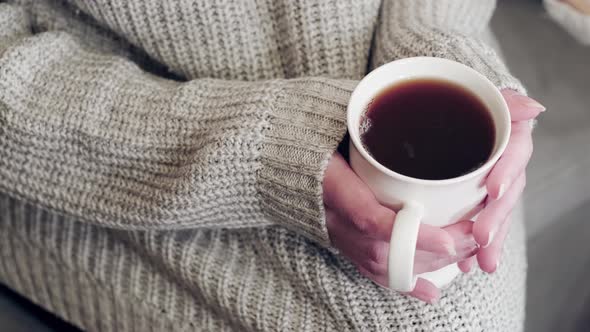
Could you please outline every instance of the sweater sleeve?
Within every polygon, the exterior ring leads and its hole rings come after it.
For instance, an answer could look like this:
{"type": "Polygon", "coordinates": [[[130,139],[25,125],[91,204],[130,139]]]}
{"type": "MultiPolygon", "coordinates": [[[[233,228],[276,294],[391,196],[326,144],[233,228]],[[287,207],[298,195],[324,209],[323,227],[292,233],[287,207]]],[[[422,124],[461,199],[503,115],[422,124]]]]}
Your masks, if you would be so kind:
{"type": "Polygon", "coordinates": [[[79,43],[77,39],[64,32],[33,33],[26,11],[12,5],[0,4],[0,191],[90,223],[125,229],[229,228],[282,225],[325,245],[329,243],[325,227],[321,188],[323,173],[329,159],[345,132],[345,107],[355,82],[315,78],[256,82],[244,82],[201,79],[185,82],[171,81],[145,72],[126,58],[99,52],[79,43]]]}
{"type": "Polygon", "coordinates": [[[525,89],[519,81],[511,75],[503,62],[491,47],[478,38],[487,27],[496,5],[496,0],[383,0],[380,24],[377,29],[375,40],[375,46],[372,56],[372,66],[376,67],[390,61],[401,58],[417,56],[429,56],[445,58],[460,62],[473,68],[487,77],[500,89],[509,88],[525,94],[525,89]]]}

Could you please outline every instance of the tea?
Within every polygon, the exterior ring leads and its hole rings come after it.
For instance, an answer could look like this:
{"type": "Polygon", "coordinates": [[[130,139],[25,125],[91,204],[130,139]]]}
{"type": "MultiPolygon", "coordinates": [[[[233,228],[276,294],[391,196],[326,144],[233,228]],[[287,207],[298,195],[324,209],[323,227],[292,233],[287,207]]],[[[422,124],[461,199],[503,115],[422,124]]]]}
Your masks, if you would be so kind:
{"type": "Polygon", "coordinates": [[[490,112],[481,100],[467,89],[450,82],[433,79],[418,79],[405,82],[389,87],[376,96],[369,105],[361,123],[361,139],[366,149],[382,165],[398,173],[419,179],[436,180],[448,179],[460,176],[478,168],[491,156],[495,141],[495,126],[490,112]]]}

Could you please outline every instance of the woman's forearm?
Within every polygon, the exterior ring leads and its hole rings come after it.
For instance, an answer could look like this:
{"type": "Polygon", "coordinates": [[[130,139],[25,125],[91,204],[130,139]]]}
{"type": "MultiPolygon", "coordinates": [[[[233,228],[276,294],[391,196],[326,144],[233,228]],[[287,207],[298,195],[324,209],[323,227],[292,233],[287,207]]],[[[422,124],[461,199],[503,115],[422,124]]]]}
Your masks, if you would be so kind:
{"type": "Polygon", "coordinates": [[[283,80],[260,82],[242,82],[205,79],[186,82],[170,81],[147,73],[125,58],[82,47],[76,38],[63,32],[32,33],[24,11],[17,7],[0,3],[0,96],[0,190],[86,221],[112,227],[131,229],[202,227],[251,227],[278,224],[291,228],[320,242],[327,243],[321,196],[321,180],[324,166],[345,132],[345,106],[354,82],[317,79],[283,80]]]}

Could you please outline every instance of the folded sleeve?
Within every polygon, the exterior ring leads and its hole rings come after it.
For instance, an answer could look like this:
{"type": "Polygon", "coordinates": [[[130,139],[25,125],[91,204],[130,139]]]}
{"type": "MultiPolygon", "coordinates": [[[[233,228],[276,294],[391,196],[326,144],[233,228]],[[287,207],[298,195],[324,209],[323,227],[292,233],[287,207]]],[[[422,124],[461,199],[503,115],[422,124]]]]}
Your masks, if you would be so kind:
{"type": "Polygon", "coordinates": [[[314,78],[252,82],[200,79],[184,82],[169,80],[145,72],[129,59],[90,48],[68,33],[53,31],[35,33],[26,12],[20,7],[2,3],[0,7],[0,191],[61,213],[75,216],[85,222],[125,229],[230,228],[281,225],[326,245],[329,243],[325,225],[321,188],[323,173],[330,157],[345,133],[345,108],[355,82],[314,78]]]}
{"type": "Polygon", "coordinates": [[[512,89],[525,94],[525,89],[519,80],[512,76],[503,62],[493,49],[479,38],[487,27],[496,5],[496,0],[384,0],[381,11],[381,20],[376,32],[374,50],[372,54],[372,66],[375,67],[390,61],[403,58],[417,56],[429,56],[445,58],[460,62],[473,68],[487,77],[500,89],[512,89]]]}

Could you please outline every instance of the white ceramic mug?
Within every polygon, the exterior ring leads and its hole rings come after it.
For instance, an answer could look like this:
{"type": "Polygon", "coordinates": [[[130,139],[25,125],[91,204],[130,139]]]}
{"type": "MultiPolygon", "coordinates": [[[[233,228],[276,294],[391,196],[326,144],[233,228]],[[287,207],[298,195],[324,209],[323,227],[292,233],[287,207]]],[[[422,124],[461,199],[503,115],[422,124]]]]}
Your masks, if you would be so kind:
{"type": "MultiPolygon", "coordinates": [[[[485,178],[506,147],[510,134],[511,122],[508,107],[499,90],[486,78],[476,71],[462,64],[442,58],[416,57],[403,59],[386,64],[369,73],[358,85],[351,96],[347,112],[348,128],[351,140],[350,149],[350,163],[353,170],[371,189],[380,203],[398,211],[391,236],[388,264],[389,289],[406,292],[414,289],[417,276],[412,275],[417,238],[420,222],[437,226],[446,226],[459,221],[476,208],[486,198],[485,178]],[[373,99],[384,89],[408,80],[428,78],[449,81],[465,88],[481,99],[491,113],[496,132],[493,152],[487,162],[477,169],[459,177],[442,180],[427,180],[408,177],[390,170],[375,160],[366,150],[362,144],[359,132],[360,121],[373,99]]],[[[440,287],[449,283],[460,271],[455,263],[436,271],[419,275],[440,287]]]]}

